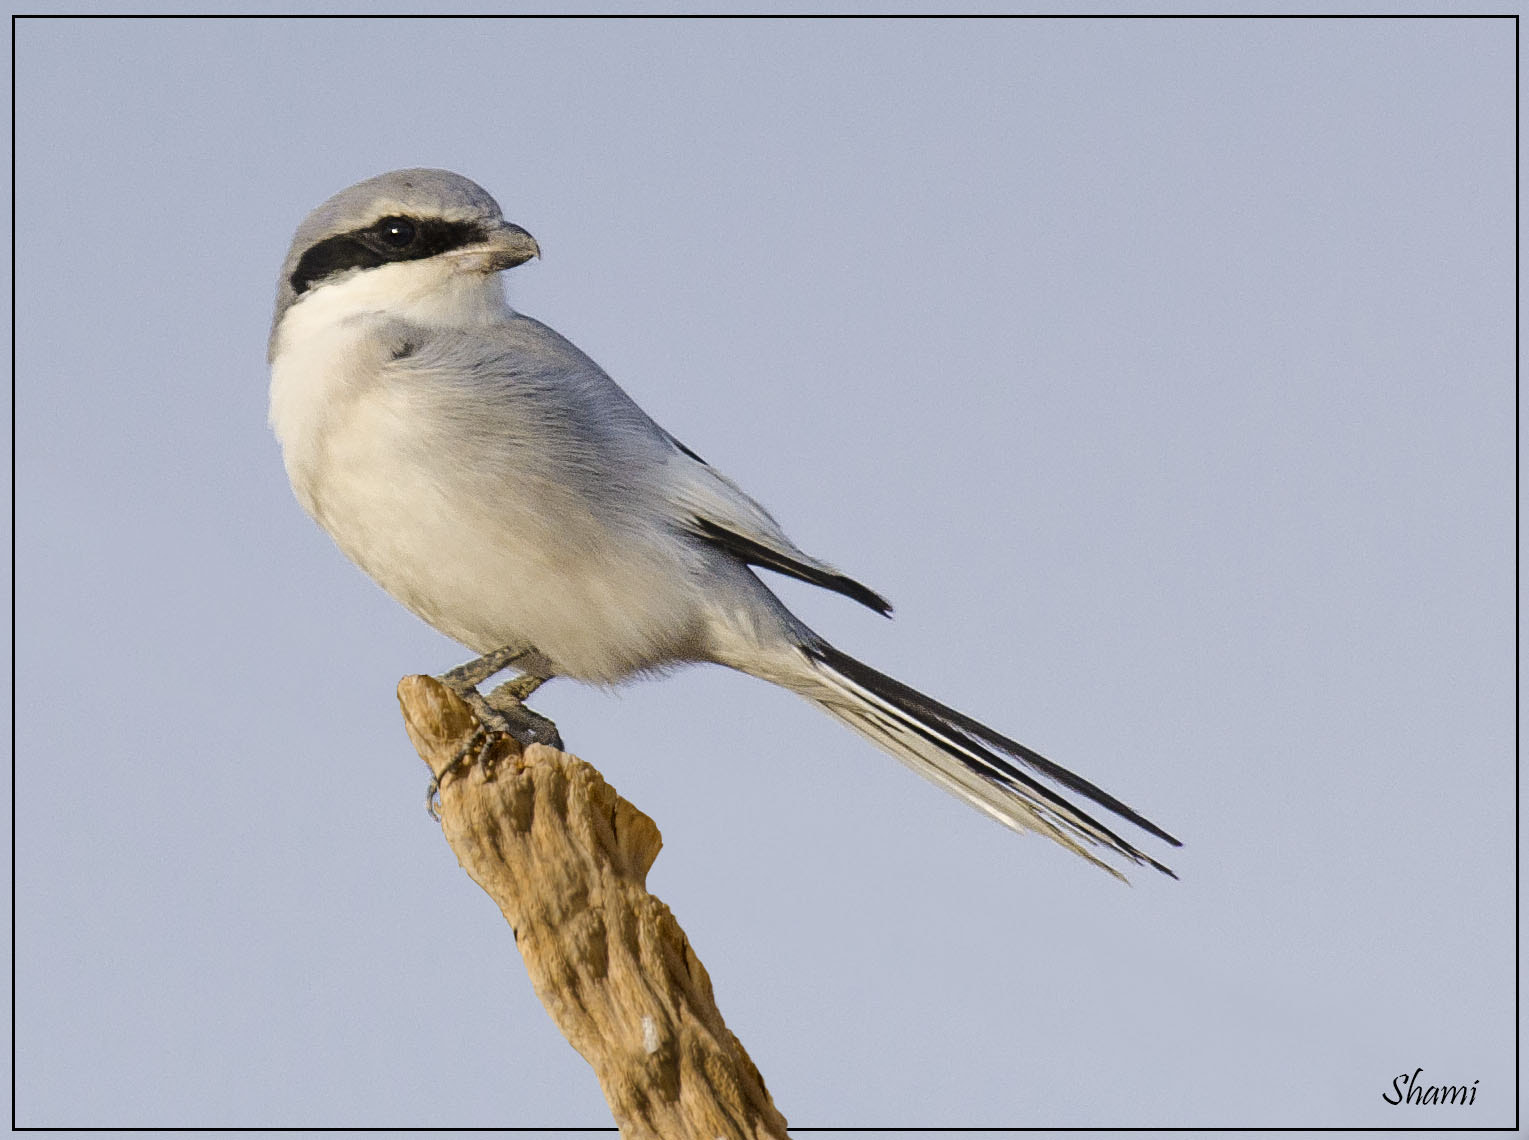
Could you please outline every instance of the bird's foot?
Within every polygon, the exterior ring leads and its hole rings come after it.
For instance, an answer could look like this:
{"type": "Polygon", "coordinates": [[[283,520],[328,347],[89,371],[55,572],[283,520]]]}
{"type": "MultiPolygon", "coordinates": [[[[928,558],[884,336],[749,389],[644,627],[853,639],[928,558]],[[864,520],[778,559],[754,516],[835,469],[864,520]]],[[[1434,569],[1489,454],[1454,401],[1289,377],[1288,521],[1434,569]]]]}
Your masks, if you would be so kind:
{"type": "Polygon", "coordinates": [[[510,736],[523,749],[533,743],[542,743],[561,750],[562,742],[555,723],[526,707],[522,702],[548,678],[526,674],[497,686],[486,698],[475,687],[484,676],[490,676],[504,668],[510,658],[496,661],[505,651],[500,651],[442,675],[439,679],[470,706],[479,724],[466,744],[446,767],[430,781],[427,791],[427,809],[432,818],[439,821],[436,802],[442,779],[469,759],[486,776],[489,771],[489,758],[496,736],[510,736]]]}

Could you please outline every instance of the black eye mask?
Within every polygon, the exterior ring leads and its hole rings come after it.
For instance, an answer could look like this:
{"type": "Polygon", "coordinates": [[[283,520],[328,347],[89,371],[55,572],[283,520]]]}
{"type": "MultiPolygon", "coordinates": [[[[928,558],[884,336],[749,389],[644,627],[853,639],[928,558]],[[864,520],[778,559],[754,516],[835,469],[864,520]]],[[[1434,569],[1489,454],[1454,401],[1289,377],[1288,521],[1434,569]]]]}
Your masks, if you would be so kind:
{"type": "Polygon", "coordinates": [[[421,219],[390,215],[365,228],[327,238],[315,244],[304,253],[289,280],[295,293],[301,295],[315,284],[351,270],[374,268],[388,263],[423,259],[484,241],[486,237],[483,227],[475,222],[451,222],[436,218],[421,219]]]}

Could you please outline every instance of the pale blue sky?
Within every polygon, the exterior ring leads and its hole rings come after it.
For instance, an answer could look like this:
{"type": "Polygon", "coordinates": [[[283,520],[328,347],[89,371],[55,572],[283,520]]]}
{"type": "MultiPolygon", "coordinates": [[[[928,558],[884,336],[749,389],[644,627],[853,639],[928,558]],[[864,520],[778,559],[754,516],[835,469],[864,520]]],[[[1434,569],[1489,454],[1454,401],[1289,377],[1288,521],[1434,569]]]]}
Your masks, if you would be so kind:
{"type": "Polygon", "coordinates": [[[463,874],[422,808],[425,776],[396,714],[395,681],[465,658],[350,566],[293,502],[266,419],[265,342],[277,268],[305,211],[348,183],[401,165],[445,165],[484,184],[546,254],[510,276],[514,303],[577,341],[667,427],[769,505],[797,541],[893,599],[894,623],[789,582],[779,589],[808,622],[847,650],[1024,740],[1111,790],[1184,839],[1178,884],[1140,873],[1129,889],[1045,842],[1004,832],[785,692],[715,669],[605,693],[556,682],[537,698],[570,745],[659,823],[667,842],[651,876],[711,972],[720,1005],[793,1125],[1502,1125],[1514,1119],[1513,26],[1507,21],[604,22],[23,22],[17,30],[16,1115],[22,1125],[609,1125],[595,1079],[538,1006],[498,911],[463,874]],[[1438,1083],[1480,1083],[1475,1106],[1427,1113],[1383,1103],[1395,1076],[1421,1066],[1438,1083]]]}

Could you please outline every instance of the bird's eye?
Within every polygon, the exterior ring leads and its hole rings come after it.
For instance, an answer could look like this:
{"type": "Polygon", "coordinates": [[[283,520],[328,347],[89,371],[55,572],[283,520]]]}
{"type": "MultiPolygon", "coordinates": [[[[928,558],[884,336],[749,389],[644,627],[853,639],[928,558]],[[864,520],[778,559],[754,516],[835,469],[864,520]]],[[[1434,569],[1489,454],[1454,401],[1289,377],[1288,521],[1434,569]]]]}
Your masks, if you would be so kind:
{"type": "Polygon", "coordinates": [[[410,219],[402,217],[389,217],[381,220],[376,228],[381,240],[390,247],[401,250],[409,246],[416,239],[416,226],[410,219]]]}

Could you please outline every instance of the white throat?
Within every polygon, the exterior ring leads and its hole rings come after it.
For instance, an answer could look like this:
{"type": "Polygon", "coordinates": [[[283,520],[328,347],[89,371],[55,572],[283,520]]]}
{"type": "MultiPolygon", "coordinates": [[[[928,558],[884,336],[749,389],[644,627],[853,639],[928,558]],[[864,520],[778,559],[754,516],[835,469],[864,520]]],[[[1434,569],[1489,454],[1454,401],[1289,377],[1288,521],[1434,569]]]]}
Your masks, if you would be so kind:
{"type": "Polygon", "coordinates": [[[341,280],[317,286],[296,301],[283,315],[272,344],[273,365],[286,348],[340,325],[368,318],[392,319],[433,328],[470,328],[501,321],[510,313],[499,273],[486,273],[448,255],[380,266],[352,273],[341,280]]]}

